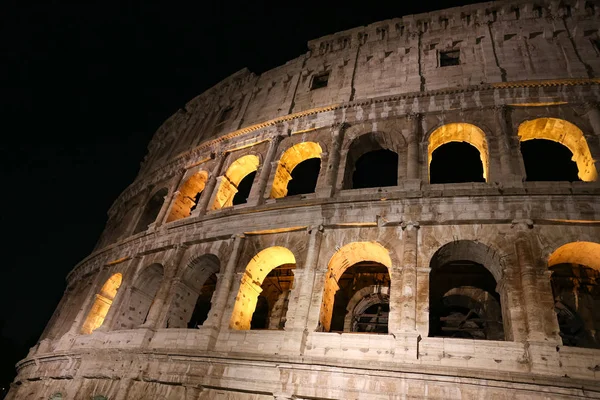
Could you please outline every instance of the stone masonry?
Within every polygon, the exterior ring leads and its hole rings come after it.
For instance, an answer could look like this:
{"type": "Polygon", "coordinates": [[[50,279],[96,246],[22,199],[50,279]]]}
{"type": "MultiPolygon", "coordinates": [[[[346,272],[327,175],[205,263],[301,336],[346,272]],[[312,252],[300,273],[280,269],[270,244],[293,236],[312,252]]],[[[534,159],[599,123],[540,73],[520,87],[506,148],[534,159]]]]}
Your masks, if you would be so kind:
{"type": "Polygon", "coordinates": [[[387,20],[309,41],[307,53],[259,76],[243,69],[190,101],[157,130],[137,178],[112,205],[105,230],[96,247],[67,277],[68,288],[38,343],[17,366],[18,373],[7,399],[141,399],[468,399],[534,399],[600,398],[600,186],[597,172],[600,167],[600,2],[579,0],[491,2],[387,20]],[[573,181],[536,181],[528,177],[522,142],[545,140],[569,149],[577,176],[573,181]],[[482,179],[476,182],[432,183],[431,166],[436,152],[451,143],[462,143],[476,150],[482,179]],[[392,155],[393,183],[378,187],[353,188],[361,160],[370,152],[392,155]],[[318,164],[313,190],[297,194],[291,186],[300,180],[296,174],[310,159],[318,164]]]}

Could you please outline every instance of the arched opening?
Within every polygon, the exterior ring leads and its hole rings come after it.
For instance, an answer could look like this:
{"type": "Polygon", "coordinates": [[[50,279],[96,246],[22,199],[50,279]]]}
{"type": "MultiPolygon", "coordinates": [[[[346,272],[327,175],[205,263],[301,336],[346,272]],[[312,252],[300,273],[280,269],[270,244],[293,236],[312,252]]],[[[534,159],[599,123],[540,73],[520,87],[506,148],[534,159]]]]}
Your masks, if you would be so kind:
{"type": "Polygon", "coordinates": [[[192,260],[187,266],[183,272],[180,282],[176,285],[175,295],[170,307],[167,323],[167,328],[196,328],[204,323],[208,316],[211,306],[211,302],[215,289],[217,281],[217,274],[220,268],[219,258],[211,254],[206,254],[192,260]]]}
{"type": "Polygon", "coordinates": [[[451,142],[440,146],[432,153],[432,160],[430,164],[430,183],[435,184],[472,182],[485,182],[483,175],[483,168],[478,150],[470,144],[465,142],[451,142]]]}
{"type": "Polygon", "coordinates": [[[352,189],[384,187],[391,186],[396,186],[398,181],[398,156],[396,152],[384,149],[369,152],[362,155],[355,163],[355,169],[352,178],[352,189]]]}
{"type": "MultiPolygon", "coordinates": [[[[524,163],[527,171],[532,170],[531,164],[543,163],[549,168],[554,168],[553,162],[560,162],[563,168],[571,168],[565,159],[568,155],[567,153],[561,154],[557,152],[555,161],[550,158],[550,162],[546,163],[548,156],[542,153],[545,147],[541,150],[532,152],[528,151],[530,146],[523,147],[524,142],[536,139],[542,139],[559,143],[566,147],[571,153],[571,160],[575,162],[577,169],[578,178],[584,181],[595,181],[598,176],[595,164],[588,145],[582,131],[575,125],[565,120],[554,118],[540,118],[524,122],[519,126],[518,135],[522,143],[521,148],[524,149],[527,155],[523,154],[524,163]],[[529,163],[529,170],[527,167],[529,163]]],[[[531,146],[534,150],[542,142],[538,142],[531,146]]],[[[548,179],[552,176],[544,176],[546,180],[564,180],[562,179],[548,179]]],[[[560,171],[557,177],[561,178],[565,171],[560,171]]],[[[527,172],[527,180],[534,180],[529,176],[529,172],[527,172]]]]}
{"type": "Polygon", "coordinates": [[[577,164],[572,159],[573,154],[567,147],[553,141],[542,139],[533,139],[521,143],[520,148],[526,172],[526,181],[579,181],[577,164]]]}
{"type": "Polygon", "coordinates": [[[429,177],[430,183],[486,182],[488,178],[489,156],[485,134],[481,129],[474,125],[466,123],[451,123],[442,126],[433,131],[429,137],[428,144],[428,155],[429,177]],[[474,162],[475,155],[479,158],[480,162],[474,162]],[[457,143],[461,145],[447,146],[452,143],[457,143]],[[473,153],[473,146],[478,154],[473,153]],[[439,149],[442,145],[445,149],[439,149]],[[434,152],[436,160],[434,164],[434,152]]]}
{"type": "Polygon", "coordinates": [[[314,192],[320,171],[322,147],[317,143],[313,142],[303,142],[295,145],[284,152],[280,159],[276,170],[270,198],[281,198],[286,196],[310,193],[314,192]]]}
{"type": "Polygon", "coordinates": [[[287,304],[294,281],[292,271],[295,267],[296,261],[293,253],[284,247],[274,246],[263,250],[253,257],[246,267],[245,272],[241,279],[240,288],[234,306],[229,328],[238,330],[259,329],[284,329],[287,309],[287,304]],[[260,302],[260,307],[258,308],[259,297],[264,298],[260,302]],[[256,321],[253,316],[257,311],[256,321]]]}
{"type": "Polygon", "coordinates": [[[141,325],[145,322],[151,306],[164,276],[164,271],[162,265],[155,263],[143,269],[134,283],[131,289],[129,301],[126,307],[123,307],[119,320],[118,325],[121,329],[130,329],[135,328],[141,325]]]}
{"type": "Polygon", "coordinates": [[[256,171],[254,171],[244,177],[241,181],[237,188],[238,190],[234,197],[232,201],[232,205],[237,205],[246,203],[250,194],[251,189],[256,175],[256,171]]]}
{"type": "Polygon", "coordinates": [[[259,158],[254,155],[246,155],[233,162],[226,172],[221,178],[221,182],[211,209],[215,210],[232,206],[235,204],[242,204],[246,202],[257,170],[259,165],[259,158]]]}
{"type": "Polygon", "coordinates": [[[166,196],[167,196],[168,192],[167,188],[163,188],[155,193],[150,199],[147,203],[138,221],[134,234],[144,231],[148,228],[149,225],[155,222],[162,207],[166,196]]]}
{"type": "Polygon", "coordinates": [[[377,132],[364,134],[356,138],[349,146],[346,161],[346,165],[344,176],[343,189],[374,188],[379,187],[398,186],[398,156],[394,144],[390,142],[390,138],[385,134],[377,132]]]}
{"type": "Polygon", "coordinates": [[[389,311],[389,275],[386,267],[378,263],[362,262],[347,269],[338,282],[340,288],[335,296],[332,320],[331,331],[357,332],[388,333],[389,311]]]}
{"type": "Polygon", "coordinates": [[[200,171],[191,176],[179,189],[179,193],[173,203],[171,210],[167,219],[167,222],[171,222],[177,220],[188,217],[197,205],[201,194],[204,189],[208,177],[208,173],[204,171],[200,171]]]}
{"type": "Polygon", "coordinates": [[[548,262],[549,268],[552,272],[551,282],[555,303],[555,309],[560,330],[560,335],[565,346],[589,348],[600,348],[600,315],[597,311],[600,306],[600,244],[591,242],[573,242],[560,247],[550,257],[548,262]]]}
{"type": "Polygon", "coordinates": [[[389,301],[391,278],[390,274],[391,260],[388,250],[377,242],[353,242],[342,247],[334,254],[329,262],[326,276],[320,316],[320,327],[324,332],[338,331],[384,333],[388,333],[389,309],[389,301]]]}
{"type": "Polygon", "coordinates": [[[81,330],[81,334],[90,334],[102,325],[107,314],[113,302],[119,288],[122,282],[122,273],[116,273],[107,280],[102,287],[99,293],[96,294],[94,302],[85,320],[81,330]]]}
{"type": "Polygon", "coordinates": [[[493,250],[480,243],[468,241],[456,241],[442,246],[433,256],[430,264],[429,309],[429,337],[440,337],[467,338],[483,340],[505,340],[500,296],[496,291],[497,283],[495,275],[501,274],[499,260],[493,250]]]}

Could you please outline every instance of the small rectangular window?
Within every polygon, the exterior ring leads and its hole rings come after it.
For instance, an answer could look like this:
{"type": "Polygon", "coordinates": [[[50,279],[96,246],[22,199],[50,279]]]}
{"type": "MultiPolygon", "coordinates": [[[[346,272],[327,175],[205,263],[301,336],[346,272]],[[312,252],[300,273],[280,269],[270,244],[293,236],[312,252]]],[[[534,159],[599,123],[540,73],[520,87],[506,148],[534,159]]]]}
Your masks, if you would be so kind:
{"type": "Polygon", "coordinates": [[[327,87],[328,83],[329,76],[329,72],[325,72],[313,76],[312,82],[311,85],[311,90],[327,87]]]}
{"type": "Polygon", "coordinates": [[[439,52],[439,59],[440,67],[442,67],[460,65],[460,50],[453,50],[449,51],[439,52]]]}

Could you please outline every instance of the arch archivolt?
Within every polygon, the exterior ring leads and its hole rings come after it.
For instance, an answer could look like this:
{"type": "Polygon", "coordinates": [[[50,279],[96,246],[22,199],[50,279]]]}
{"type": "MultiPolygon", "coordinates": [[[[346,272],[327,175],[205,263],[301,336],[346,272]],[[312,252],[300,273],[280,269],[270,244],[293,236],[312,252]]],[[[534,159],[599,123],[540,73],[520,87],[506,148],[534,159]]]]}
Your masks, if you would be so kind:
{"type": "Polygon", "coordinates": [[[509,224],[489,225],[473,225],[452,225],[422,226],[419,230],[418,262],[420,267],[428,267],[431,260],[438,250],[445,245],[456,242],[462,242],[465,249],[472,249],[476,252],[471,260],[485,265],[486,262],[494,267],[487,267],[498,283],[502,279],[504,267],[517,262],[513,260],[514,246],[512,239],[512,232],[509,224]]]}
{"type": "Polygon", "coordinates": [[[556,265],[565,263],[581,265],[600,271],[600,243],[584,241],[575,241],[563,245],[555,250],[549,257],[547,262],[549,267],[556,265]]]}
{"type": "Polygon", "coordinates": [[[289,147],[280,155],[273,179],[270,198],[277,198],[286,197],[288,190],[288,184],[292,178],[291,174],[295,167],[302,162],[314,158],[321,158],[321,156],[324,151],[320,143],[311,141],[303,141],[289,147]]]}
{"type": "Polygon", "coordinates": [[[289,249],[279,246],[273,246],[260,251],[254,256],[247,265],[241,279],[238,293],[236,297],[229,325],[231,329],[240,330],[248,330],[257,304],[258,297],[262,291],[261,286],[264,280],[271,271],[280,266],[288,264],[296,264],[296,259],[293,253],[289,249]]]}
{"type": "Polygon", "coordinates": [[[464,122],[452,122],[439,126],[426,135],[427,141],[427,156],[428,176],[433,153],[436,149],[445,144],[452,142],[465,142],[473,146],[479,151],[481,160],[483,167],[483,178],[488,181],[489,172],[490,156],[488,148],[488,136],[479,126],[464,122]]]}
{"type": "Polygon", "coordinates": [[[196,206],[196,199],[198,195],[203,192],[209,177],[209,172],[198,167],[186,173],[181,185],[177,190],[178,194],[173,200],[169,214],[166,221],[168,223],[189,216],[193,207],[196,206]]]}
{"type": "Polygon", "coordinates": [[[354,171],[354,165],[360,157],[369,152],[382,149],[389,150],[398,154],[398,180],[405,178],[406,164],[406,145],[407,141],[404,134],[405,119],[394,119],[396,120],[376,121],[363,123],[351,126],[345,130],[344,139],[341,148],[340,167],[338,171],[337,184],[338,189],[347,186],[347,181],[352,179],[352,175],[354,171]]]}
{"type": "Polygon", "coordinates": [[[600,226],[564,225],[536,225],[537,237],[540,247],[540,253],[539,257],[543,260],[542,267],[547,267],[546,261],[550,260],[551,256],[560,248],[570,243],[585,242],[598,243],[600,236],[600,226]]]}
{"type": "Polygon", "coordinates": [[[214,210],[232,206],[234,197],[238,191],[238,187],[243,178],[244,178],[249,174],[258,170],[261,161],[259,155],[251,154],[247,154],[234,159],[221,177],[221,181],[213,202],[212,209],[214,210]]]}
{"type": "Polygon", "coordinates": [[[584,181],[595,181],[598,177],[598,172],[588,144],[581,129],[575,125],[563,119],[545,117],[524,121],[519,125],[517,133],[520,141],[524,141],[536,139],[543,139],[561,143],[571,151],[573,155],[572,159],[577,165],[579,178],[584,181]]]}
{"type": "Polygon", "coordinates": [[[398,278],[392,273],[392,259],[390,255],[390,251],[377,241],[365,241],[361,242],[352,242],[338,248],[329,260],[326,273],[324,278],[324,282],[319,322],[325,332],[330,330],[335,294],[339,288],[338,281],[345,271],[350,267],[358,263],[365,261],[369,261],[379,263],[387,268],[391,280],[398,278]]]}

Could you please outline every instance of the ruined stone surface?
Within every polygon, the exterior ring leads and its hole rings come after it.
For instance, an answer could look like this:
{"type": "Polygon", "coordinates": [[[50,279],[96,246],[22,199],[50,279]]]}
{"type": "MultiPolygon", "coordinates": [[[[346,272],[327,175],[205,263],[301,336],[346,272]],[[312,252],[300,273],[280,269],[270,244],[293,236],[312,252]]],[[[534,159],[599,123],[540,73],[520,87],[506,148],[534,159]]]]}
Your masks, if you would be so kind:
{"type": "MultiPolygon", "coordinates": [[[[600,158],[600,92],[599,3],[594,1],[492,2],[388,20],[309,41],[307,54],[259,76],[243,69],[189,102],[157,130],[138,176],[109,209],[109,221],[94,251],[68,274],[68,288],[36,347],[20,362],[8,399],[48,399],[59,392],[63,399],[87,399],[102,395],[109,399],[468,399],[472,398],[523,399],[600,398],[600,349],[565,346],[559,333],[549,267],[553,259],[598,269],[600,230],[600,186],[594,177],[600,158]],[[494,298],[473,288],[457,293],[484,300],[484,312],[503,316],[490,339],[429,336],[430,308],[430,272],[442,264],[467,260],[482,265],[496,284],[494,298]],[[388,334],[328,332],[332,296],[345,269],[358,262],[376,263],[389,271],[389,287],[382,291],[365,279],[363,294],[385,296],[389,304],[388,334]],[[574,125],[581,136],[557,142],[578,147],[581,182],[527,182],[519,145],[521,123],[535,120],[554,126],[574,125]],[[485,136],[476,138],[487,182],[429,184],[430,150],[445,140],[476,140],[447,124],[470,124],[485,136]],[[379,188],[349,189],[355,160],[366,151],[380,148],[398,153],[397,185],[379,188]],[[285,197],[291,170],[302,157],[317,155],[322,162],[314,193],[285,197]],[[268,297],[279,296],[268,321],[269,330],[243,330],[262,291],[268,297]],[[186,328],[197,296],[211,297],[210,311],[198,328],[186,328]],[[257,172],[246,204],[229,206],[243,176],[257,172]],[[440,66],[445,52],[459,50],[460,65],[440,66]],[[268,275],[282,259],[287,267],[281,275],[268,275]],[[259,162],[236,164],[245,155],[259,162]],[[584,247],[562,247],[574,242],[587,242],[584,247]],[[315,78],[327,81],[325,87],[316,88],[315,78]],[[281,296],[272,288],[280,284],[281,296]],[[205,284],[214,275],[217,283],[205,284]]],[[[535,136],[536,129],[528,128],[527,137],[535,136]]]]}

